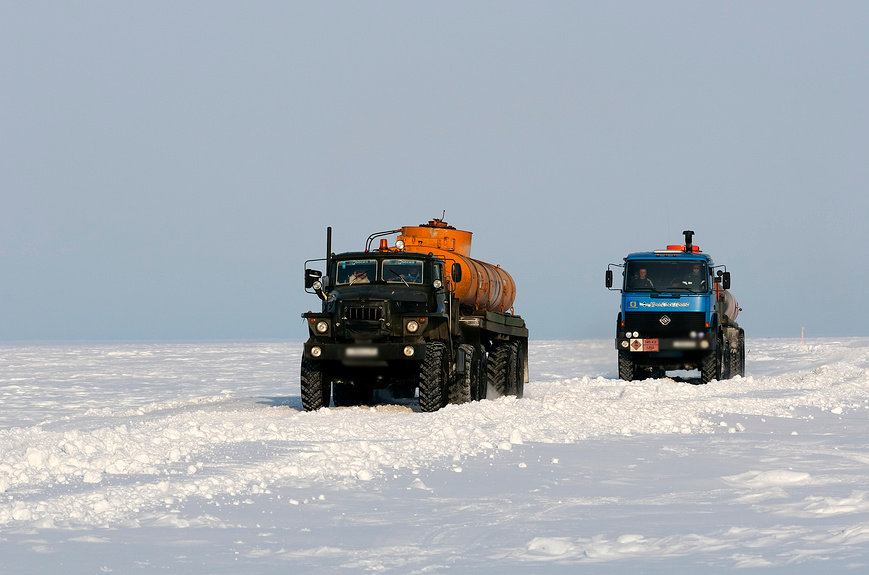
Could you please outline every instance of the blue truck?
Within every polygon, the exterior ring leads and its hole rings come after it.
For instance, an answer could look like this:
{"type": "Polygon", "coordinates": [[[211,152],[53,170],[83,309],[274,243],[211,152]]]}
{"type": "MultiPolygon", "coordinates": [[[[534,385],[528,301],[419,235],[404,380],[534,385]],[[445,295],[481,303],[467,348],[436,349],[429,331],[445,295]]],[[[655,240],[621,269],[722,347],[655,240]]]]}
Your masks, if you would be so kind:
{"type": "Polygon", "coordinates": [[[670,370],[700,370],[700,383],[728,379],[745,374],[745,339],[743,330],[735,320],[740,310],[738,303],[729,291],[731,278],[725,266],[716,266],[709,255],[703,253],[692,241],[694,232],[686,229],[683,245],[669,245],[663,250],[632,253],[625,257],[623,264],[610,264],[606,272],[606,288],[621,291],[621,308],[617,318],[615,343],[618,355],[619,378],[628,381],[662,377],[670,370]],[[622,268],[621,286],[614,287],[613,268],[622,268]]]}

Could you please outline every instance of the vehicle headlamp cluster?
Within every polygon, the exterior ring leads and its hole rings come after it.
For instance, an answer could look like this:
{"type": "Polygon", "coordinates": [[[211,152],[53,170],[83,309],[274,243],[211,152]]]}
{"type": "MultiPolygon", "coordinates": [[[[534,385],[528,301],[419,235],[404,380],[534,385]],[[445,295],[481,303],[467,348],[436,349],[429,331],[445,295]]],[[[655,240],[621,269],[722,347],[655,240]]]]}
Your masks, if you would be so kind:
{"type": "Polygon", "coordinates": [[[325,334],[329,329],[329,324],[326,320],[321,320],[316,323],[315,328],[316,331],[321,334],[325,334]]]}
{"type": "Polygon", "coordinates": [[[415,333],[419,331],[420,325],[418,321],[414,320],[409,320],[406,324],[406,330],[410,333],[415,333]]]}

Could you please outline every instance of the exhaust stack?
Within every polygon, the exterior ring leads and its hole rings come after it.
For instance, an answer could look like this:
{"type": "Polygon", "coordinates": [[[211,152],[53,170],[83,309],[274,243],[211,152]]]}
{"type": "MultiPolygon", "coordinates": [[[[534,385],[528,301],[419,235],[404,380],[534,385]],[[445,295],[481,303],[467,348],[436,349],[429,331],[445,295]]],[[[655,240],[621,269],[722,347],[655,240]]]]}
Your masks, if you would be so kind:
{"type": "Polygon", "coordinates": [[[328,225],[327,229],[326,250],[326,274],[330,273],[329,272],[329,267],[331,263],[332,241],[332,227],[328,225]]]}
{"type": "Polygon", "coordinates": [[[692,253],[693,249],[692,239],[694,232],[690,230],[683,231],[685,239],[684,251],[687,253],[692,253]]]}

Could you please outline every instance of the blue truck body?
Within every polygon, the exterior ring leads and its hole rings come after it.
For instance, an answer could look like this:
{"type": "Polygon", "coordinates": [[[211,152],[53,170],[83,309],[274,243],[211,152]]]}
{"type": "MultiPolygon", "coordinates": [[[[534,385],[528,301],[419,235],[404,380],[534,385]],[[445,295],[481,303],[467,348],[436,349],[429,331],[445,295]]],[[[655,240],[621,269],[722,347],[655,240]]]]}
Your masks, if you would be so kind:
{"type": "Polygon", "coordinates": [[[621,294],[621,307],[617,319],[615,345],[618,352],[619,376],[626,381],[663,376],[669,370],[699,370],[701,383],[744,375],[745,363],[744,333],[735,320],[740,310],[730,291],[730,275],[723,266],[716,266],[710,256],[701,252],[692,242],[693,231],[685,230],[685,244],[668,246],[663,250],[631,253],[624,258],[624,264],[610,264],[605,283],[609,289],[618,289],[621,294]],[[613,288],[613,268],[622,268],[621,286],[613,288]]]}

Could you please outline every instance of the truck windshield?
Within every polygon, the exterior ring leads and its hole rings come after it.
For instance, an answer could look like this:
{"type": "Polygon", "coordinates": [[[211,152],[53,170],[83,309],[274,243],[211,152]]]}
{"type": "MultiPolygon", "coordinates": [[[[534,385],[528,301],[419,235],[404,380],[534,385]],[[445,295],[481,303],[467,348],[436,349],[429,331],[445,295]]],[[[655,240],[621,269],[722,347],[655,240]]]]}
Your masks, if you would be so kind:
{"type": "Polygon", "coordinates": [[[350,260],[337,262],[337,270],[336,285],[349,285],[366,283],[370,283],[376,276],[377,261],[372,259],[370,260],[350,260]]]}
{"type": "Polygon", "coordinates": [[[708,267],[704,261],[696,260],[651,260],[647,261],[633,260],[626,263],[625,274],[624,291],[635,292],[691,292],[696,293],[708,291],[710,283],[708,267]]]}
{"type": "Polygon", "coordinates": [[[389,283],[422,284],[423,280],[423,266],[421,261],[404,259],[388,259],[383,261],[382,274],[383,280],[389,283]]]}

